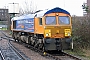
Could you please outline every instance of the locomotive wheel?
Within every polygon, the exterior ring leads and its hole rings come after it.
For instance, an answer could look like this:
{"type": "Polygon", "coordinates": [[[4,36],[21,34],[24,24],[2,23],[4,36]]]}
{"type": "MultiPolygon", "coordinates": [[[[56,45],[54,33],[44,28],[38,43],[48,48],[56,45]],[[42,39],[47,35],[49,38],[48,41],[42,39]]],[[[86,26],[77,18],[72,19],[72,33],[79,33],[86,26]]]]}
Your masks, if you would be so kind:
{"type": "Polygon", "coordinates": [[[32,45],[31,44],[31,39],[30,38],[32,37],[28,36],[28,44],[32,45]]]}
{"type": "Polygon", "coordinates": [[[39,47],[39,43],[38,40],[35,40],[34,45],[35,48],[38,48],[39,47]]]}
{"type": "Polygon", "coordinates": [[[15,38],[14,33],[13,31],[12,33],[12,38],[14,39],[15,38]]]}
{"type": "Polygon", "coordinates": [[[26,36],[26,42],[28,45],[29,41],[29,36],[26,36]]]}
{"type": "Polygon", "coordinates": [[[44,53],[45,51],[45,47],[43,45],[42,50],[44,53]]]}
{"type": "Polygon", "coordinates": [[[39,45],[39,49],[42,50],[43,50],[43,43],[40,43],[39,45]]]}
{"type": "Polygon", "coordinates": [[[12,36],[16,43],[16,39],[14,31],[12,36]]]}
{"type": "Polygon", "coordinates": [[[33,47],[35,43],[34,42],[33,37],[30,37],[30,42],[33,47]]]}

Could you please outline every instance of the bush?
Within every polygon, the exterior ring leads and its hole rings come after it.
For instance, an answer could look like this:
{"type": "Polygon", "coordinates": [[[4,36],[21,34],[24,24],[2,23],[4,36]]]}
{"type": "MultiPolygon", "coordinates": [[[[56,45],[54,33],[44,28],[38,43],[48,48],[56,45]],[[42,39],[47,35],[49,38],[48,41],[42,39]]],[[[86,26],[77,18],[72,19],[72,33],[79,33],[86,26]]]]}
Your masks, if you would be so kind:
{"type": "Polygon", "coordinates": [[[90,31],[90,26],[89,28],[90,24],[90,19],[86,17],[73,17],[72,19],[73,27],[72,34],[72,38],[74,42],[74,49],[77,49],[75,50],[80,49],[81,50],[82,49],[86,49],[90,48],[90,35],[89,37],[90,31]]]}

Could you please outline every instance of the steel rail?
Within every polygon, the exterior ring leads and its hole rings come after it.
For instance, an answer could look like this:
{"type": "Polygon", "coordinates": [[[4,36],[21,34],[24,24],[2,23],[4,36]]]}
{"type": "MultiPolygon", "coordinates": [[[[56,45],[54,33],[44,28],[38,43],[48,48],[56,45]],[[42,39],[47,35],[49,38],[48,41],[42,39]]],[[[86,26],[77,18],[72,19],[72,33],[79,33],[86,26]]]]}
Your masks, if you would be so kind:
{"type": "Polygon", "coordinates": [[[28,60],[15,48],[9,41],[9,46],[12,47],[12,48],[18,55],[20,57],[24,60],[28,60]]]}
{"type": "Polygon", "coordinates": [[[1,50],[0,48],[0,55],[2,60],[6,60],[5,59],[1,50]]]}

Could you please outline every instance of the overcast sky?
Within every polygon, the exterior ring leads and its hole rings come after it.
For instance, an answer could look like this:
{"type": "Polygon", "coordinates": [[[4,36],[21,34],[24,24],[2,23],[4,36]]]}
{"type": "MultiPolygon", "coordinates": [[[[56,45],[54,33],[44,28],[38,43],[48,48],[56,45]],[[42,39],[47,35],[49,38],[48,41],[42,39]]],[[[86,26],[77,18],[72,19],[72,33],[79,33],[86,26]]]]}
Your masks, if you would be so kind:
{"type": "MultiPolygon", "coordinates": [[[[85,1],[86,3],[86,0],[32,0],[32,1],[33,5],[37,6],[37,10],[43,9],[41,10],[53,8],[55,7],[59,7],[65,9],[70,12],[71,15],[82,16],[83,14],[82,5],[85,1]]],[[[30,3],[31,0],[0,0],[0,8],[5,8],[5,5],[7,7],[9,3],[14,3],[12,2],[16,3],[19,3],[20,7],[23,7],[23,3],[26,1],[29,1],[30,3]]],[[[24,8],[25,8],[25,7],[24,6],[24,8]]]]}

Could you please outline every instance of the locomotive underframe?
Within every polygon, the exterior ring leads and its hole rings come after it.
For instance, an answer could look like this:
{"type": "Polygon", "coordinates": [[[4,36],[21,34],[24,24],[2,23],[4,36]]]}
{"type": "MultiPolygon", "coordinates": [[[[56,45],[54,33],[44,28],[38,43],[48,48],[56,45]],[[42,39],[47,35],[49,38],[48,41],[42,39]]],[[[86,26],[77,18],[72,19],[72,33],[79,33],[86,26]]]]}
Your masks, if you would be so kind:
{"type": "Polygon", "coordinates": [[[30,44],[36,48],[46,51],[56,50],[60,50],[69,49],[70,48],[71,40],[70,38],[44,38],[43,34],[35,34],[26,32],[14,31],[13,32],[12,36],[15,40],[16,41],[17,39],[18,43],[20,41],[24,42],[28,44],[30,44]]]}

